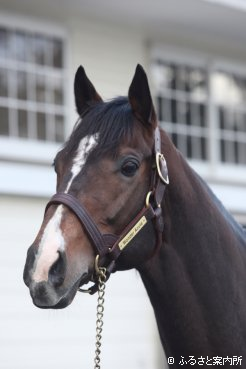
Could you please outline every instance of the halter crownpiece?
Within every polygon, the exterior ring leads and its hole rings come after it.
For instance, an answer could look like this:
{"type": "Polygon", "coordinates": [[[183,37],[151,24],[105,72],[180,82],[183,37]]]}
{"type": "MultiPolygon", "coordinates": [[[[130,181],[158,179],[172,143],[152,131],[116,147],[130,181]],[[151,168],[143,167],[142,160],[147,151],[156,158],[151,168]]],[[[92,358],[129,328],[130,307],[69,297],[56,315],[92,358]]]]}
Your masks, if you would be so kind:
{"type": "MultiPolygon", "coordinates": [[[[96,252],[95,272],[99,267],[99,263],[106,267],[107,279],[115,268],[115,263],[121,253],[131,242],[135,237],[144,227],[149,221],[153,221],[156,233],[156,248],[160,247],[162,240],[162,235],[164,224],[162,215],[161,202],[163,198],[166,186],[169,182],[167,165],[164,156],[161,152],[161,139],[159,127],[155,128],[155,141],[153,151],[153,164],[151,174],[150,189],[146,196],[146,201],[144,206],[135,217],[123,230],[120,235],[110,234],[102,234],[93,220],[83,205],[79,203],[77,199],[73,195],[66,193],[57,193],[51,198],[46,207],[45,212],[52,205],[62,204],[66,206],[76,215],[87,234],[96,252]]],[[[97,281],[87,292],[91,294],[95,293],[98,289],[97,281]]]]}

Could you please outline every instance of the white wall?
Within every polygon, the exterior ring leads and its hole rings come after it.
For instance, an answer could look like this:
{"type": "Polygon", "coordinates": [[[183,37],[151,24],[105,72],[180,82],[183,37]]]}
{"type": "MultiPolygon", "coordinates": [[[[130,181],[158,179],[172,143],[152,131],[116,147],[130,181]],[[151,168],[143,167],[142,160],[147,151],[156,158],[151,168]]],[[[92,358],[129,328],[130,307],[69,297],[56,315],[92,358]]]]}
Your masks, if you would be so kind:
{"type": "MultiPolygon", "coordinates": [[[[46,200],[0,197],[0,222],[1,226],[0,239],[0,293],[1,297],[0,312],[0,369],[22,369],[86,368],[93,367],[95,341],[96,295],[92,296],[78,293],[70,307],[61,311],[40,310],[32,305],[28,290],[24,284],[22,276],[27,247],[32,243],[40,225],[46,200]]],[[[163,368],[163,361],[160,357],[158,338],[152,310],[140,278],[135,271],[113,274],[106,287],[105,320],[103,338],[102,361],[102,367],[106,368],[151,369],[163,368]]]]}
{"type": "Polygon", "coordinates": [[[126,95],[137,64],[138,63],[145,64],[145,49],[141,34],[122,28],[100,23],[92,22],[87,20],[79,21],[73,20],[69,25],[69,29],[72,52],[72,76],[78,65],[83,64],[90,77],[100,90],[104,97],[111,98],[120,94],[126,95]]]}

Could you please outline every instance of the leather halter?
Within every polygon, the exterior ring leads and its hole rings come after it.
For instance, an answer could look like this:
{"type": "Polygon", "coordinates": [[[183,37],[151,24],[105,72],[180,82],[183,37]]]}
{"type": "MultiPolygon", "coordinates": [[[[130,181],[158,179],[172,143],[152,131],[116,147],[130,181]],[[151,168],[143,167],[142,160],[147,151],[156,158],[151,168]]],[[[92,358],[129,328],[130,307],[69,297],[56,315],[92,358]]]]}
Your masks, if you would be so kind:
{"type": "MultiPolygon", "coordinates": [[[[93,220],[83,205],[79,203],[77,199],[72,195],[68,193],[57,193],[51,198],[46,207],[45,212],[52,205],[62,204],[66,206],[76,215],[87,234],[91,242],[100,261],[106,269],[108,278],[115,267],[115,263],[123,250],[149,221],[153,221],[156,233],[156,247],[160,247],[162,240],[162,236],[164,224],[162,214],[161,204],[166,186],[169,183],[167,165],[164,157],[161,153],[161,140],[159,127],[155,128],[155,139],[153,151],[153,163],[151,173],[150,189],[146,197],[146,202],[144,206],[135,217],[123,230],[120,235],[112,234],[102,234],[93,220]]],[[[88,292],[92,294],[97,291],[98,287],[97,282],[90,288],[88,292]]]]}

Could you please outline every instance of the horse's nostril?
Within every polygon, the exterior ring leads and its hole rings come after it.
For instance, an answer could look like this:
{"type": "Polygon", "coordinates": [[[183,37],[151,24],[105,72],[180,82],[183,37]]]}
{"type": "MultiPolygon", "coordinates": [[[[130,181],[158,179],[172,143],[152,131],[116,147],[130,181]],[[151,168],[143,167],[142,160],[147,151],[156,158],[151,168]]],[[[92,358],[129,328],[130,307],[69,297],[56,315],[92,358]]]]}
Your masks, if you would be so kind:
{"type": "Polygon", "coordinates": [[[60,251],[57,253],[59,254],[58,258],[55,262],[51,267],[49,271],[49,281],[53,286],[58,287],[62,285],[64,281],[65,277],[66,269],[66,260],[65,253],[64,253],[60,251]]]}

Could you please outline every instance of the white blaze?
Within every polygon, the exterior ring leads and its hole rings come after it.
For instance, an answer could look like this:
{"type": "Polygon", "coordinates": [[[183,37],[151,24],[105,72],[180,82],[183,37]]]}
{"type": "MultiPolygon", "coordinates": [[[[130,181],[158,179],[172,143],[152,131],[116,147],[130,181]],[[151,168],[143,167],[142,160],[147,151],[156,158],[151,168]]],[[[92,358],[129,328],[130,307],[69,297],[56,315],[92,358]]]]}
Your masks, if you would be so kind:
{"type": "Polygon", "coordinates": [[[64,250],[65,246],[65,243],[60,226],[62,216],[63,206],[59,205],[51,219],[49,221],[44,230],[42,238],[40,242],[38,251],[36,267],[33,275],[33,279],[35,282],[48,281],[48,275],[50,268],[58,258],[58,250],[64,250]]]}
{"type": "MultiPolygon", "coordinates": [[[[35,282],[48,281],[48,275],[50,268],[58,258],[58,251],[65,251],[65,240],[61,228],[61,223],[64,207],[63,205],[59,205],[54,214],[47,224],[44,230],[39,246],[36,261],[34,268],[33,279],[35,282]]],[[[68,193],[74,179],[81,171],[91,150],[96,146],[97,142],[98,134],[83,137],[80,143],[77,150],[76,155],[73,160],[71,171],[72,174],[64,192],[68,193]]]]}
{"type": "Polygon", "coordinates": [[[96,133],[95,135],[89,136],[84,137],[81,141],[79,145],[77,150],[77,154],[73,160],[73,165],[71,169],[72,174],[71,179],[70,179],[64,192],[67,193],[75,177],[79,174],[83,167],[85,163],[89,153],[96,145],[97,143],[97,139],[98,135],[96,133]]]}

